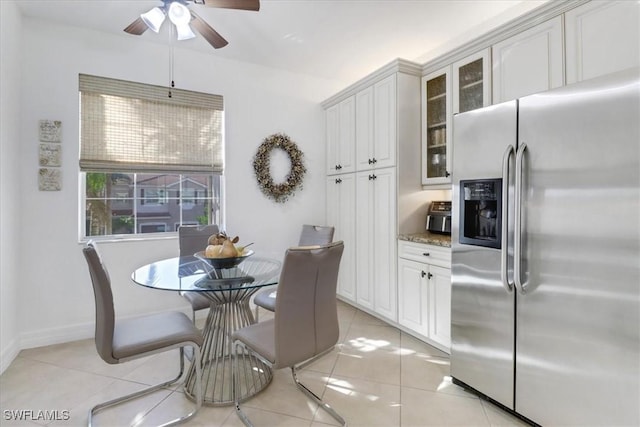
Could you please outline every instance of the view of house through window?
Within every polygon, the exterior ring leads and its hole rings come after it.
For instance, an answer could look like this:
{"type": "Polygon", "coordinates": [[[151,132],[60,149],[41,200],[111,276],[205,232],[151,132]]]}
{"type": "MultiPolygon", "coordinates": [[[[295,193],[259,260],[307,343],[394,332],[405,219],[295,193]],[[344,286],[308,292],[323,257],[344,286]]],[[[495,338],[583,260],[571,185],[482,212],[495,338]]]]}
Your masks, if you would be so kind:
{"type": "Polygon", "coordinates": [[[119,173],[85,172],[85,237],[131,234],[173,232],[181,225],[221,224],[221,176],[213,174],[192,174],[186,175],[170,174],[119,173]]]}
{"type": "Polygon", "coordinates": [[[180,225],[222,224],[224,153],[223,121],[223,96],[176,89],[172,89],[169,97],[167,88],[139,83],[81,74],[79,78],[80,106],[80,168],[82,187],[81,200],[84,206],[82,218],[82,237],[135,235],[140,234],[176,232],[180,225]]]}

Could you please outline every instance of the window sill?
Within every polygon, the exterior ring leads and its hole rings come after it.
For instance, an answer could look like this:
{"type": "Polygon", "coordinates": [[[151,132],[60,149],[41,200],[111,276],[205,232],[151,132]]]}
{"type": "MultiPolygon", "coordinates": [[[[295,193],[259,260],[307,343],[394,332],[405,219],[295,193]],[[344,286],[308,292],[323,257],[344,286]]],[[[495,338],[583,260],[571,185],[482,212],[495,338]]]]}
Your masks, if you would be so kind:
{"type": "Polygon", "coordinates": [[[92,236],[79,239],[78,243],[83,245],[90,241],[103,242],[107,243],[124,242],[156,241],[165,240],[175,240],[178,236],[178,232],[173,232],[169,233],[165,232],[160,235],[152,233],[145,234],[109,236],[92,236]]]}

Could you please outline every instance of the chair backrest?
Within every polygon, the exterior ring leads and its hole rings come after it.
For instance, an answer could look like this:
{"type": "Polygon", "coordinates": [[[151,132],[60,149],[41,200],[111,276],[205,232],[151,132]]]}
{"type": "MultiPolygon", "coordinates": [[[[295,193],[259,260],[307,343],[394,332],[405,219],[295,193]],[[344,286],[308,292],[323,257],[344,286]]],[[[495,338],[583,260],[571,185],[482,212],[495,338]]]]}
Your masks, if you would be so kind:
{"type": "Polygon", "coordinates": [[[87,262],[94,292],[96,317],[95,326],[95,343],[97,351],[101,358],[106,362],[112,364],[117,364],[118,360],[113,357],[113,339],[115,323],[115,316],[111,284],[108,272],[101,259],[94,242],[88,242],[83,249],[83,253],[87,262]]]}
{"type": "Polygon", "coordinates": [[[195,226],[181,226],[178,228],[179,244],[179,248],[180,256],[185,256],[192,255],[200,251],[204,251],[207,245],[209,236],[219,233],[219,226],[214,224],[215,225],[195,226]]]}
{"type": "Polygon", "coordinates": [[[325,245],[332,242],[334,233],[335,230],[333,226],[320,226],[304,224],[302,229],[298,245],[300,246],[321,245],[325,245]]]}
{"type": "Polygon", "coordinates": [[[337,342],[339,335],[336,294],[338,271],[344,247],[342,240],[322,246],[287,249],[285,256],[278,286],[278,296],[276,300],[275,320],[275,368],[291,366],[304,361],[333,347],[337,342]]]}

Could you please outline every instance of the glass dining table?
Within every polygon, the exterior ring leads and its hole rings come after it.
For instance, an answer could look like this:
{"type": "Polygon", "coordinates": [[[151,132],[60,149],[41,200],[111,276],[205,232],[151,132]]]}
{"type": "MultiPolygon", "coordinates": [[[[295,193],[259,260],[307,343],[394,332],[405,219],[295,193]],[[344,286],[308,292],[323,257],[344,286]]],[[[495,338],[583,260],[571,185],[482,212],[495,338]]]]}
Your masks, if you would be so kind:
{"type": "MultiPolygon", "coordinates": [[[[234,268],[214,269],[207,261],[191,256],[166,259],[145,265],[133,271],[131,278],[136,284],[159,290],[181,292],[197,292],[207,297],[212,302],[203,331],[204,341],[201,352],[204,405],[213,406],[230,405],[234,403],[233,386],[233,375],[239,375],[237,381],[239,401],[245,400],[267,387],[272,378],[272,369],[249,351],[239,349],[235,354],[232,344],[231,335],[233,331],[255,322],[249,303],[250,297],[262,287],[277,284],[282,264],[277,260],[251,256],[234,268]],[[232,373],[234,358],[237,369],[232,373]]],[[[184,388],[187,396],[195,402],[195,370],[192,365],[187,374],[184,388]]]]}

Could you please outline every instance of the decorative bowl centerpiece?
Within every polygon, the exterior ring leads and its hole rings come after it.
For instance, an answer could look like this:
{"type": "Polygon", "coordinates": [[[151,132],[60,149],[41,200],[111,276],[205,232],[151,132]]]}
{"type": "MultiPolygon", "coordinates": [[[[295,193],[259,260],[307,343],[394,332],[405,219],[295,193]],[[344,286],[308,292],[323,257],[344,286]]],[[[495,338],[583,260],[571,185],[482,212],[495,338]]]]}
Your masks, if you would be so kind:
{"type": "Polygon", "coordinates": [[[242,246],[235,246],[239,239],[238,235],[231,240],[224,232],[209,236],[207,248],[205,250],[195,253],[194,256],[209,263],[215,269],[228,269],[236,267],[248,257],[252,255],[253,251],[246,248],[253,243],[242,246]]]}
{"type": "Polygon", "coordinates": [[[237,266],[254,253],[252,250],[244,250],[241,256],[222,258],[218,257],[216,258],[207,257],[204,251],[200,251],[194,254],[194,256],[202,260],[207,262],[215,269],[228,269],[233,268],[237,266]]]}

